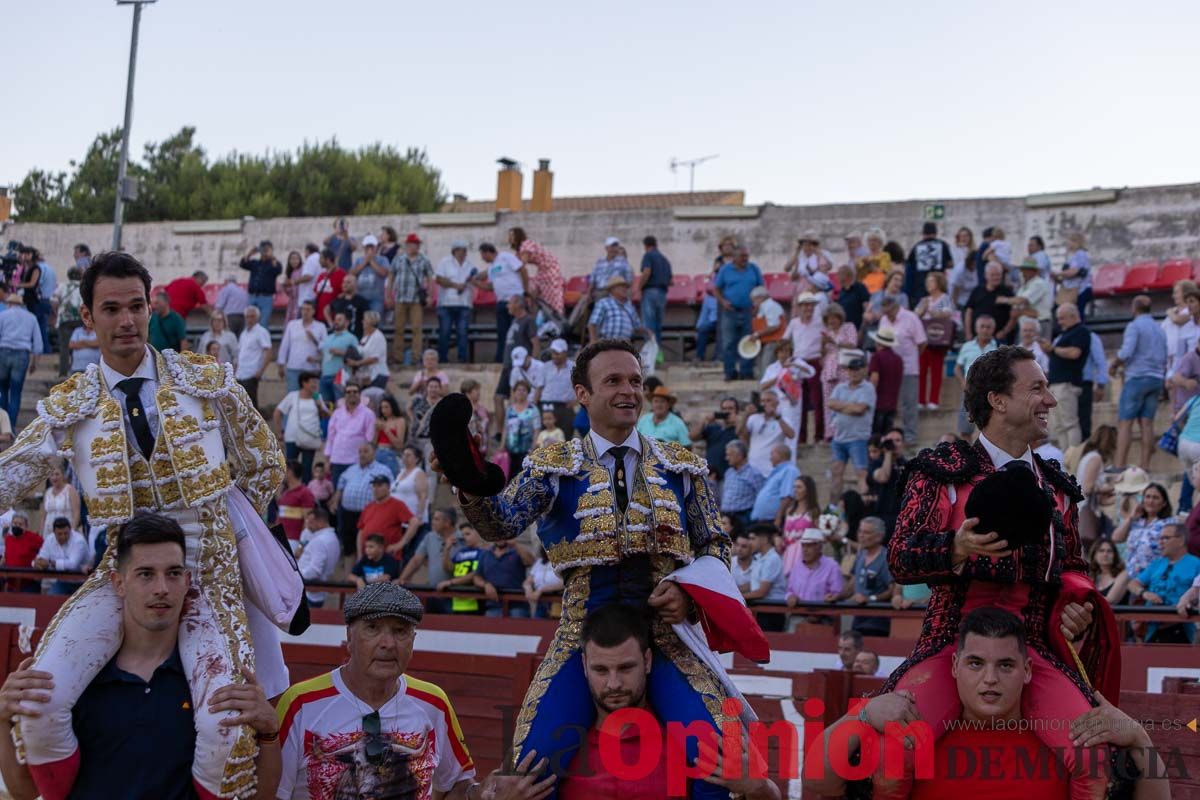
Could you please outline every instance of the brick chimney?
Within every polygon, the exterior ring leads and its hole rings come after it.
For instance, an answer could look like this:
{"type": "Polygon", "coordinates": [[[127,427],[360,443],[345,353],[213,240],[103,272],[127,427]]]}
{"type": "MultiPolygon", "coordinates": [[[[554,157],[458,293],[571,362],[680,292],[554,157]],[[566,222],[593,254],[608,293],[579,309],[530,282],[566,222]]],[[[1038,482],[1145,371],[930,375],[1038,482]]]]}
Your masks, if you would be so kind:
{"type": "Polygon", "coordinates": [[[0,186],[0,223],[9,221],[11,217],[12,205],[12,200],[9,194],[9,187],[0,186]]]}
{"type": "Polygon", "coordinates": [[[530,210],[536,212],[548,212],[552,210],[553,203],[552,190],[553,174],[550,170],[550,159],[540,159],[538,169],[533,174],[533,192],[530,210]]]}
{"type": "Polygon", "coordinates": [[[498,176],[496,207],[497,211],[521,211],[522,175],[519,163],[506,157],[496,160],[501,166],[498,176]]]}

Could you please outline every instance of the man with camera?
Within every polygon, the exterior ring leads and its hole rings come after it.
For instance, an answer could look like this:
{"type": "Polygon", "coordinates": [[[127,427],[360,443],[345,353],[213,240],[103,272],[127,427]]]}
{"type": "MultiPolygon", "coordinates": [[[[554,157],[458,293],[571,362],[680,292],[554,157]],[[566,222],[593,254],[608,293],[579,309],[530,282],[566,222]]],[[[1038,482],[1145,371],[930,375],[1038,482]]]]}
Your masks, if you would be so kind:
{"type": "Polygon", "coordinates": [[[248,288],[251,304],[259,309],[261,319],[264,325],[268,323],[272,312],[277,280],[283,271],[282,264],[273,256],[273,243],[264,239],[256,248],[251,249],[239,264],[240,268],[250,272],[248,288]]]}
{"type": "Polygon", "coordinates": [[[729,465],[725,457],[725,448],[728,443],[738,438],[737,426],[738,422],[739,403],[736,398],[727,397],[720,401],[720,408],[692,425],[689,434],[693,441],[703,440],[706,446],[705,456],[710,470],[720,481],[729,465]]]}
{"type": "Polygon", "coordinates": [[[886,523],[885,546],[891,537],[901,506],[907,461],[905,457],[905,442],[903,430],[897,427],[891,429],[881,438],[880,445],[881,456],[878,460],[873,459],[869,465],[869,485],[876,497],[876,515],[886,523]]]}

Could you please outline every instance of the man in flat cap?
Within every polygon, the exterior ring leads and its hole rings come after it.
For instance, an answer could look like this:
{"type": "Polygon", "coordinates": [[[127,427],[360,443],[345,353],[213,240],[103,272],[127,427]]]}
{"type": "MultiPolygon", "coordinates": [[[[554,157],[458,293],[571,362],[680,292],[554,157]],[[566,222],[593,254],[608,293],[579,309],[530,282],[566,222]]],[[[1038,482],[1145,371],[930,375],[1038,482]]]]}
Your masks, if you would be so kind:
{"type": "Polygon", "coordinates": [[[421,602],[413,593],[395,583],[372,583],[349,598],[344,606],[349,661],[337,669],[291,687],[282,697],[277,709],[282,756],[282,772],[277,798],[301,800],[332,800],[339,797],[437,796],[452,800],[537,800],[549,791],[555,778],[537,779],[546,766],[545,758],[531,770],[536,755],[531,753],[511,776],[494,773],[478,783],[459,722],[447,695],[437,686],[404,674],[412,657],[416,631],[423,615],[421,602]]]}

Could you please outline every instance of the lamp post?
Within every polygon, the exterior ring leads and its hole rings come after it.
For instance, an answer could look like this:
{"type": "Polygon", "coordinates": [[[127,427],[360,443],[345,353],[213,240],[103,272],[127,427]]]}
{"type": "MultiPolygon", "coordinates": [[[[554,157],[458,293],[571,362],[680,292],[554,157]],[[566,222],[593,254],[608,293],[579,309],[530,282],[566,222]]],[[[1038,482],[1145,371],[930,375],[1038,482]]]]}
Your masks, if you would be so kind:
{"type": "Polygon", "coordinates": [[[114,215],[113,250],[121,250],[123,209],[125,201],[136,199],[136,189],[132,181],[127,180],[127,169],[132,110],[137,48],[141,13],[143,5],[155,2],[157,0],[116,0],[117,5],[134,5],[125,106],[114,215]]]}

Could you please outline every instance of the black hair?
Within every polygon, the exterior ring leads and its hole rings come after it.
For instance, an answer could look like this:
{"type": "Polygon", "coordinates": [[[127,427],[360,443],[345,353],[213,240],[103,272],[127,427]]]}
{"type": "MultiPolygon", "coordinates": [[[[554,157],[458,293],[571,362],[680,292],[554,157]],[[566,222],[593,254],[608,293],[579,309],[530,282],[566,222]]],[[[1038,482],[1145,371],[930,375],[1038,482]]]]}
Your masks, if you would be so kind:
{"type": "Polygon", "coordinates": [[[514,227],[509,229],[510,239],[510,244],[514,250],[519,250],[524,241],[528,240],[528,236],[522,227],[514,227]]]}
{"type": "Polygon", "coordinates": [[[646,247],[657,247],[657,242],[656,238],[652,235],[646,235],[643,240],[643,245],[646,247]]]}
{"type": "Polygon", "coordinates": [[[307,511],[315,518],[328,524],[330,520],[330,515],[327,509],[321,505],[317,505],[307,511]]]}
{"type": "Polygon", "coordinates": [[[852,640],[857,649],[861,650],[863,646],[863,636],[859,631],[853,630],[848,630],[840,634],[839,639],[845,640],[846,639],[852,640]]]}
{"type": "Polygon", "coordinates": [[[97,255],[83,275],[80,286],[81,303],[91,310],[94,299],[95,284],[101,277],[114,278],[124,278],[135,277],[140,279],[144,285],[147,303],[149,302],[152,284],[152,279],[147,269],[134,257],[128,253],[117,251],[106,251],[97,255]]]}
{"type": "MultiPolygon", "coordinates": [[[[1163,506],[1160,510],[1157,517],[1159,519],[1165,519],[1172,516],[1172,506],[1166,489],[1161,483],[1152,482],[1147,485],[1146,489],[1153,488],[1160,493],[1164,501],[1163,506]]],[[[1143,489],[1143,497],[1145,490],[1143,489]]]]}
{"type": "Polygon", "coordinates": [[[332,248],[326,247],[320,250],[320,258],[336,263],[337,255],[332,248]]]}
{"type": "Polygon", "coordinates": [[[70,528],[71,524],[69,519],[63,516],[59,516],[54,519],[52,524],[52,528],[61,528],[63,527],[70,528]]]}
{"type": "Polygon", "coordinates": [[[485,252],[496,253],[497,251],[495,245],[489,242],[482,242],[478,248],[480,252],[485,252]]]}
{"type": "Polygon", "coordinates": [[[657,388],[664,385],[663,381],[656,376],[648,376],[643,379],[643,392],[650,393],[657,388]]]}
{"type": "Polygon", "coordinates": [[[80,243],[75,246],[75,250],[81,253],[85,256],[90,257],[91,253],[90,247],[86,244],[80,243]]]}
{"type": "Polygon", "coordinates": [[[398,234],[394,227],[385,225],[380,228],[387,236],[390,243],[398,243],[398,234]]]}
{"type": "Polygon", "coordinates": [[[286,461],[286,469],[289,474],[298,479],[302,477],[303,473],[303,467],[300,461],[294,459],[286,461]]]}
{"type": "Polygon", "coordinates": [[[882,249],[889,255],[893,264],[898,266],[904,264],[906,257],[903,248],[898,242],[891,240],[886,243],[882,249]]]}
{"type": "Polygon", "coordinates": [[[735,397],[731,396],[727,396],[720,401],[720,405],[722,405],[726,402],[731,402],[734,404],[735,412],[741,411],[741,402],[735,397]]]}
{"type": "Polygon", "coordinates": [[[845,520],[847,524],[847,538],[857,542],[858,529],[860,522],[866,515],[866,507],[861,495],[857,491],[849,490],[843,494],[841,499],[845,513],[845,520]]]}
{"type": "Polygon", "coordinates": [[[937,235],[937,227],[936,223],[932,222],[925,222],[922,227],[922,235],[937,235]]]}
{"type": "Polygon", "coordinates": [[[319,380],[319,374],[315,372],[306,370],[299,373],[298,380],[298,385],[302,385],[309,380],[319,380]]]}
{"type": "Polygon", "coordinates": [[[975,609],[966,615],[961,622],[958,629],[958,653],[962,652],[968,633],[992,639],[1001,639],[1011,637],[1017,637],[1019,649],[1023,656],[1026,652],[1026,639],[1024,623],[1017,616],[1006,610],[992,606],[984,606],[975,609]]]}
{"type": "Polygon", "coordinates": [[[304,249],[307,254],[319,253],[321,248],[315,243],[310,242],[305,245],[304,249]]]}
{"type": "Polygon", "coordinates": [[[117,548],[116,552],[118,566],[122,566],[127,560],[133,546],[163,543],[174,543],[180,547],[182,557],[186,554],[185,536],[182,529],[176,521],[163,515],[149,512],[139,512],[121,527],[117,535],[117,548]]]}
{"type": "Polygon", "coordinates": [[[452,526],[457,524],[457,511],[452,507],[447,506],[436,509],[434,513],[441,513],[446,517],[452,526]]]}
{"type": "Polygon", "coordinates": [[[730,538],[733,539],[748,535],[745,531],[745,527],[739,516],[726,512],[721,515],[729,519],[731,528],[730,534],[730,538]]]}
{"type": "Polygon", "coordinates": [[[1046,246],[1043,237],[1039,235],[1034,235],[1030,237],[1031,241],[1035,242],[1038,246],[1040,250],[1045,250],[1046,246]]]}
{"type": "Polygon", "coordinates": [[[365,536],[365,543],[375,543],[381,546],[386,545],[386,538],[381,534],[377,533],[373,533],[365,536]]]}
{"type": "Polygon", "coordinates": [[[632,638],[638,642],[639,648],[643,652],[650,647],[650,631],[646,612],[634,606],[618,603],[613,603],[601,607],[587,616],[582,627],[581,640],[584,645],[591,643],[603,648],[617,647],[632,638]]]}
{"type": "Polygon", "coordinates": [[[765,536],[769,538],[773,538],[779,533],[778,529],[773,523],[767,522],[754,522],[745,531],[750,535],[765,536]]]}
{"type": "Polygon", "coordinates": [[[572,371],[571,378],[573,385],[582,385],[590,391],[592,387],[590,381],[589,370],[591,361],[601,353],[615,350],[627,352],[637,360],[640,366],[640,353],[629,340],[609,339],[601,339],[586,346],[579,351],[572,371]]]}
{"type": "Polygon", "coordinates": [[[402,417],[402,412],[398,403],[395,398],[389,395],[384,395],[379,402],[379,409],[381,413],[384,404],[388,404],[391,408],[393,417],[402,417]]]}
{"type": "Polygon", "coordinates": [[[967,373],[963,401],[963,407],[971,423],[981,430],[986,427],[990,420],[992,410],[988,397],[990,393],[1005,394],[1011,392],[1015,380],[1014,363],[1023,360],[1035,360],[1033,353],[1024,347],[1016,346],[1001,346],[995,350],[985,353],[972,363],[967,373]]]}
{"type": "Polygon", "coordinates": [[[981,237],[986,238],[992,236],[994,232],[994,228],[990,226],[983,229],[981,233],[981,237]]]}

